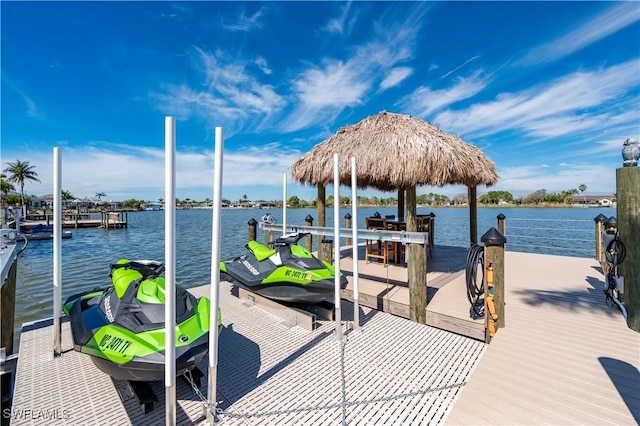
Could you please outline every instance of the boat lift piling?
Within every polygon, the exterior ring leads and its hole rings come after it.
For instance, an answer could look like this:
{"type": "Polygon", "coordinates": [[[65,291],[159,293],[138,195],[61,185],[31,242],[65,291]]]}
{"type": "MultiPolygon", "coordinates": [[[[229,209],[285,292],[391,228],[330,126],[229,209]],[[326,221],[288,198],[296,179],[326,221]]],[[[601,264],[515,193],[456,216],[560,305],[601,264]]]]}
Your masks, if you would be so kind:
{"type": "Polygon", "coordinates": [[[219,304],[220,270],[220,250],[221,216],[223,153],[223,146],[224,142],[223,131],[222,127],[216,127],[215,134],[215,144],[213,196],[212,231],[211,281],[210,296],[210,324],[209,343],[208,390],[207,401],[209,409],[206,414],[207,420],[211,426],[215,423],[215,415],[211,411],[216,409],[218,350],[218,340],[217,323],[219,304]]]}
{"type": "MultiPolygon", "coordinates": [[[[342,341],[343,337],[341,318],[341,300],[340,293],[341,289],[340,280],[340,239],[338,231],[340,227],[340,218],[339,213],[340,203],[339,188],[340,184],[339,161],[339,155],[335,152],[333,157],[334,163],[334,245],[334,265],[335,273],[334,279],[335,287],[334,304],[335,308],[336,340],[342,341]]],[[[286,227],[282,227],[286,230],[286,227]]]]}
{"type": "Polygon", "coordinates": [[[176,424],[176,389],[175,330],[176,326],[175,309],[175,264],[176,260],[175,251],[175,178],[176,137],[175,118],[167,116],[165,120],[165,199],[167,203],[165,207],[165,312],[165,384],[166,404],[165,421],[167,426],[172,426],[176,424]]]}
{"type": "Polygon", "coordinates": [[[282,235],[284,236],[286,232],[287,216],[287,175],[285,172],[283,175],[283,206],[282,204],[283,214],[282,212],[283,217],[282,222],[283,220],[282,227],[282,235]]]}
{"type": "MultiPolygon", "coordinates": [[[[54,222],[53,241],[53,303],[54,357],[60,356],[62,352],[61,335],[62,298],[61,281],[62,275],[61,264],[62,220],[61,187],[61,152],[59,147],[53,147],[53,177],[54,181],[53,200],[53,218],[54,222]]],[[[19,233],[21,223],[17,222],[17,230],[19,233]]]]}
{"type": "Polygon", "coordinates": [[[352,238],[352,247],[353,289],[354,311],[353,315],[354,321],[353,326],[355,331],[360,331],[359,310],[359,284],[358,261],[358,251],[357,206],[357,169],[356,158],[352,156],[351,161],[352,170],[351,173],[352,201],[352,238]]]}

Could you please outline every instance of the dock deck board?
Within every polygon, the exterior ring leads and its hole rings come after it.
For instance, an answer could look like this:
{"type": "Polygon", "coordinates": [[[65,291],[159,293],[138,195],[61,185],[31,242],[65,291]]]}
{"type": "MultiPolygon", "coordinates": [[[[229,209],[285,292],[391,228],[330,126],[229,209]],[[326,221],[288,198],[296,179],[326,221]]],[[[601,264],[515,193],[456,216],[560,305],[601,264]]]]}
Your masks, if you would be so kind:
{"type": "MultiPolygon", "coordinates": [[[[396,316],[362,307],[363,332],[348,333],[342,359],[341,345],[334,339],[334,322],[318,321],[319,327],[312,331],[284,325],[281,319],[255,306],[248,307],[232,294],[232,286],[222,282],[220,295],[224,328],[219,336],[218,398],[224,411],[222,424],[241,425],[291,424],[295,425],[340,424],[344,411],[347,423],[358,424],[365,419],[370,425],[407,424],[441,424],[486,346],[481,342],[415,323],[396,316]],[[345,405],[342,398],[342,367],[344,371],[345,405]]],[[[121,402],[116,389],[125,382],[114,381],[95,367],[88,356],[73,351],[68,322],[63,323],[63,355],[54,359],[51,347],[53,328],[44,321],[25,328],[22,335],[13,408],[15,414],[38,409],[59,410],[60,417],[50,424],[91,424],[156,425],[164,422],[164,386],[154,382],[153,387],[159,399],[155,410],[144,416],[132,396],[121,402]]],[[[195,393],[183,380],[177,380],[178,424],[202,423],[200,403],[195,393]]],[[[42,417],[36,419],[17,416],[11,425],[47,424],[42,417]]],[[[352,304],[343,301],[343,320],[352,320],[352,304]]],[[[191,289],[195,294],[208,294],[208,286],[191,289]]],[[[206,375],[199,390],[206,394],[206,375]]],[[[206,374],[207,365],[200,368],[206,374]]]]}
{"type": "Polygon", "coordinates": [[[447,420],[450,425],[507,424],[610,424],[627,425],[640,424],[640,334],[628,328],[621,313],[615,308],[607,307],[602,291],[603,279],[599,264],[593,259],[508,252],[505,261],[505,328],[499,329],[447,420]]]}

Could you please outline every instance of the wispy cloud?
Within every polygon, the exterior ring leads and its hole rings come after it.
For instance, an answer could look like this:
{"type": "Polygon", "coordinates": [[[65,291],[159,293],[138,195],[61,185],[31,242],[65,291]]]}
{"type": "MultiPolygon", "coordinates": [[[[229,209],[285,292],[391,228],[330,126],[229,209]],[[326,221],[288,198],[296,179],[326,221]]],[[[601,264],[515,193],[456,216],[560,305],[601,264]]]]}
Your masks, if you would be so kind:
{"type": "Polygon", "coordinates": [[[557,39],[533,49],[525,56],[521,60],[517,61],[517,65],[534,65],[547,63],[561,58],[571,54],[595,42],[608,36],[633,23],[640,20],[640,3],[637,1],[625,1],[621,2],[612,2],[613,6],[604,13],[587,22],[578,28],[557,39]]]}
{"type": "Polygon", "coordinates": [[[458,78],[455,85],[447,89],[435,90],[425,86],[419,87],[399,102],[402,106],[404,110],[409,111],[413,114],[422,118],[428,119],[432,113],[460,101],[473,97],[484,89],[489,84],[490,78],[482,75],[482,71],[478,70],[474,74],[467,78],[458,78]]]}
{"type": "Polygon", "coordinates": [[[35,119],[43,119],[44,115],[30,96],[29,96],[8,77],[4,74],[2,80],[6,83],[7,87],[11,88],[19,97],[23,103],[25,107],[25,114],[29,117],[35,119]]]}
{"type": "Polygon", "coordinates": [[[260,56],[255,59],[254,62],[263,73],[267,75],[271,75],[272,71],[269,67],[266,59],[265,58],[260,56]]]}
{"type": "Polygon", "coordinates": [[[626,95],[637,98],[640,84],[640,76],[638,72],[639,61],[635,59],[624,63],[591,71],[576,72],[555,80],[526,89],[519,92],[498,94],[493,101],[475,104],[464,110],[447,110],[437,114],[434,120],[449,130],[463,134],[487,135],[506,130],[519,130],[530,136],[545,134],[561,135],[570,133],[576,130],[576,123],[581,122],[580,127],[586,131],[590,127],[585,124],[598,125],[599,108],[606,106],[610,111],[615,109],[614,103],[623,101],[626,95]],[[564,129],[558,127],[559,120],[564,119],[569,113],[581,118],[565,121],[569,126],[564,129]],[[588,122],[590,117],[596,117],[588,122]]]}
{"type": "Polygon", "coordinates": [[[466,65],[478,58],[479,58],[479,54],[474,56],[466,60],[465,62],[446,73],[439,78],[443,79],[454,73],[466,65]]]}
{"type": "MultiPolygon", "coordinates": [[[[299,103],[283,123],[283,130],[288,131],[295,131],[311,125],[333,121],[344,109],[365,103],[375,82],[383,76],[382,81],[389,85],[387,70],[391,73],[401,63],[411,58],[416,38],[420,31],[424,15],[428,9],[427,3],[416,3],[415,7],[401,21],[393,21],[392,25],[382,19],[374,24],[374,35],[372,40],[354,48],[355,54],[347,60],[341,60],[325,58],[320,65],[312,65],[300,72],[291,84],[294,88],[294,95],[299,103]]],[[[395,76],[400,76],[405,70],[395,76]]]]}
{"type": "Polygon", "coordinates": [[[398,85],[407,78],[413,73],[413,69],[409,67],[399,67],[392,69],[389,73],[380,84],[380,89],[385,90],[389,88],[394,87],[398,85]]]}
{"type": "Polygon", "coordinates": [[[261,8],[252,15],[247,15],[246,11],[242,10],[240,14],[233,23],[223,23],[223,27],[228,30],[233,31],[239,31],[248,32],[253,30],[257,28],[262,28],[264,24],[262,20],[264,13],[264,8],[261,8]]]}
{"type": "Polygon", "coordinates": [[[330,33],[336,33],[342,35],[350,35],[351,32],[354,25],[357,20],[357,11],[352,12],[352,7],[351,9],[352,1],[346,1],[342,7],[340,16],[334,18],[329,21],[324,28],[324,30],[330,33]]]}
{"type": "Polygon", "coordinates": [[[332,61],[323,68],[312,68],[305,71],[292,84],[299,104],[295,109],[285,120],[282,125],[285,131],[291,131],[298,130],[319,122],[333,121],[337,115],[346,107],[360,104],[366,92],[371,87],[371,82],[364,79],[358,72],[358,68],[355,62],[344,63],[336,61],[332,61]]]}
{"type": "MultiPolygon", "coordinates": [[[[279,111],[285,104],[284,98],[276,92],[274,87],[260,82],[258,78],[247,68],[253,61],[237,60],[233,61],[225,56],[223,52],[210,53],[196,47],[199,61],[202,65],[202,84],[207,90],[196,90],[185,84],[179,85],[169,85],[165,93],[152,93],[152,98],[157,100],[157,108],[166,113],[185,119],[192,116],[207,120],[214,116],[225,120],[224,125],[232,132],[248,120],[259,122],[279,111]]],[[[260,57],[256,62],[262,73],[269,72],[265,61],[259,61],[260,57]]]]}

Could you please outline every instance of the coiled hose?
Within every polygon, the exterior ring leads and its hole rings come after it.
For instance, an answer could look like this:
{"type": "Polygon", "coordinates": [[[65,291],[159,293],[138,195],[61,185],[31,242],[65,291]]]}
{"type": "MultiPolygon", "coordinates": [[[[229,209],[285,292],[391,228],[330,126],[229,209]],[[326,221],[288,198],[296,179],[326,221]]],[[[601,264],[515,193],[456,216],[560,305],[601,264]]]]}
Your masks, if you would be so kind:
{"type": "Polygon", "coordinates": [[[614,239],[610,241],[605,250],[605,258],[609,266],[604,290],[606,303],[610,306],[615,305],[621,310],[626,322],[627,318],[627,312],[625,306],[619,299],[619,295],[616,283],[621,277],[618,276],[618,267],[624,260],[626,256],[626,246],[620,241],[618,232],[616,232],[614,239]]]}
{"type": "Polygon", "coordinates": [[[471,306],[470,312],[473,319],[476,319],[484,317],[484,250],[482,246],[473,243],[467,254],[466,267],[465,271],[467,291],[467,296],[471,306]],[[478,265],[481,265],[482,278],[478,284],[478,265]]]}

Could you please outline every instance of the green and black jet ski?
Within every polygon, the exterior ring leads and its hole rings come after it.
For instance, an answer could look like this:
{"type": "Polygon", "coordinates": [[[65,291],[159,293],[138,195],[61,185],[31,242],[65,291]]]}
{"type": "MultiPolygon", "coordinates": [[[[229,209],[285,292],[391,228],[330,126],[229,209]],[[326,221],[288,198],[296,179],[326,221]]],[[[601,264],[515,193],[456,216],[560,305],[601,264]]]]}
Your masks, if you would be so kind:
{"type": "MultiPolygon", "coordinates": [[[[165,362],[164,348],[165,344],[164,311],[165,293],[165,278],[159,275],[165,270],[161,263],[152,261],[131,261],[124,259],[110,265],[112,286],[77,294],[69,297],[64,304],[64,311],[70,320],[75,350],[89,355],[99,369],[116,379],[139,381],[164,380],[165,362]]],[[[206,297],[196,298],[181,286],[176,285],[176,370],[177,376],[196,367],[208,352],[210,300],[206,297]]],[[[218,312],[218,323],[220,324],[220,312],[218,312]]]]}
{"type": "MultiPolygon", "coordinates": [[[[304,232],[284,236],[275,240],[273,249],[271,249],[253,240],[246,245],[247,253],[237,258],[220,262],[221,279],[234,283],[250,291],[271,299],[293,303],[315,304],[325,301],[333,303],[335,288],[335,271],[332,265],[315,257],[305,248],[296,243],[305,236],[304,232]]],[[[345,288],[347,284],[347,278],[341,274],[340,281],[340,287],[345,288]]]]}

